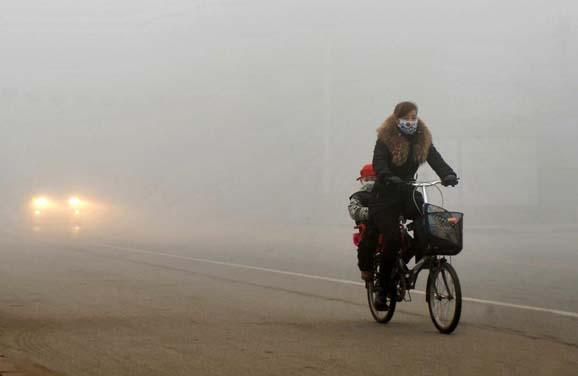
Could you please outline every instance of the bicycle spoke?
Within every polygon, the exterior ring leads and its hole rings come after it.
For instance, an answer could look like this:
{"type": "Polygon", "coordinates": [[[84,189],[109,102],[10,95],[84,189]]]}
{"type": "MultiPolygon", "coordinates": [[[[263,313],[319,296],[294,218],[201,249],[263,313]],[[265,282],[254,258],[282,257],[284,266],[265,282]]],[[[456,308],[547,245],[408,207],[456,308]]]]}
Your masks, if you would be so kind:
{"type": "Polygon", "coordinates": [[[445,326],[451,322],[455,308],[455,303],[454,299],[455,293],[455,287],[452,279],[447,277],[444,268],[440,268],[436,272],[434,279],[432,294],[431,298],[436,319],[440,324],[445,326]]]}
{"type": "Polygon", "coordinates": [[[448,286],[447,280],[446,278],[445,269],[442,269],[442,276],[445,287],[448,294],[448,298],[452,299],[453,297],[453,296],[450,291],[450,288],[448,286]]]}

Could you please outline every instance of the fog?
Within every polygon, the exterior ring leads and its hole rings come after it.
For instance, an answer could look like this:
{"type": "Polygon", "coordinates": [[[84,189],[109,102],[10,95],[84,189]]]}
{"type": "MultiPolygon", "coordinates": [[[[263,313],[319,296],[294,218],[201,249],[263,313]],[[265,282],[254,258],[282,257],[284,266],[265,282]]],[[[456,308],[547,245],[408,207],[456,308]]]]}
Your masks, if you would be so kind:
{"type": "MultiPolygon", "coordinates": [[[[2,130],[0,157],[3,223],[18,224],[23,211],[17,210],[35,194],[85,195],[116,209],[125,224],[192,233],[207,224],[228,228],[252,225],[338,226],[351,224],[346,208],[348,196],[356,190],[359,168],[371,159],[377,128],[400,100],[413,100],[419,105],[421,118],[430,126],[437,148],[462,179],[456,190],[444,189],[446,207],[464,211],[469,226],[576,224],[578,212],[578,199],[574,193],[578,168],[576,86],[578,82],[578,6],[572,1],[447,1],[443,2],[325,1],[142,1],[126,0],[81,2],[69,0],[37,1],[0,2],[0,126],[2,130]]],[[[423,167],[419,178],[434,177],[429,167],[423,167]]]]}

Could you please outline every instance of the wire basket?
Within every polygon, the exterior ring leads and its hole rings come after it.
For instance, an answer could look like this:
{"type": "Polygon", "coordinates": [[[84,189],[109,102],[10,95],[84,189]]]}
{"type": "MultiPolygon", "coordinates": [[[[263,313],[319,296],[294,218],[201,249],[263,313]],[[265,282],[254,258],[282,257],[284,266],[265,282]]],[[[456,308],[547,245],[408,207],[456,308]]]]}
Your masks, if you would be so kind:
{"type": "Polygon", "coordinates": [[[438,206],[425,203],[424,208],[423,215],[416,220],[416,235],[420,250],[425,255],[456,255],[463,249],[463,213],[457,212],[452,212],[438,206]]]}

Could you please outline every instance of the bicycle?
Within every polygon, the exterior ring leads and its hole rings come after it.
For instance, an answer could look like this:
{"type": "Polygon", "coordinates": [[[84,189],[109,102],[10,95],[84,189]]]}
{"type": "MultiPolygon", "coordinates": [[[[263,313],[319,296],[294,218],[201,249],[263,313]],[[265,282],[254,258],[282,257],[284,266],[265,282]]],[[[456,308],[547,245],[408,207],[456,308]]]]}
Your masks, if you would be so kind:
{"type": "MultiPolygon", "coordinates": [[[[405,218],[400,217],[400,234],[401,246],[395,257],[394,267],[389,278],[382,278],[381,273],[382,258],[385,257],[383,237],[380,236],[379,245],[376,250],[374,256],[372,280],[366,282],[367,295],[369,307],[373,318],[379,323],[388,323],[393,317],[397,302],[411,301],[410,290],[414,289],[419,273],[423,270],[429,270],[425,294],[431,319],[438,331],[444,334],[451,334],[458,325],[461,316],[462,298],[461,287],[457,273],[445,256],[452,256],[458,254],[462,249],[463,213],[451,212],[429,203],[426,188],[440,184],[440,180],[429,182],[409,182],[414,188],[414,197],[418,188],[422,189],[424,201],[421,212],[423,214],[407,226],[405,218]],[[381,288],[382,280],[389,284],[386,310],[378,310],[375,306],[375,299],[381,288]],[[407,265],[415,250],[413,246],[417,245],[419,249],[414,267],[410,269],[407,265]],[[419,232],[418,245],[409,233],[410,231],[419,232]]],[[[363,236],[364,228],[357,226],[361,231],[353,237],[358,240],[363,236]]]]}

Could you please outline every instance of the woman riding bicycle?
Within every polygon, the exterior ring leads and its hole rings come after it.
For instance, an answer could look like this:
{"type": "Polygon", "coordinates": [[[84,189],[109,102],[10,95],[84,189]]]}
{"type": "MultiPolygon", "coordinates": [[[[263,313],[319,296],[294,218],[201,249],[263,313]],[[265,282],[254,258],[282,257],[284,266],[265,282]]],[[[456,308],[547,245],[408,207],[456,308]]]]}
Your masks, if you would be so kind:
{"type": "MultiPolygon", "coordinates": [[[[444,186],[455,186],[458,182],[457,176],[453,169],[446,163],[433,145],[431,133],[422,120],[417,118],[418,108],[413,102],[401,102],[395,106],[394,111],[377,130],[378,134],[373,156],[373,165],[377,178],[373,191],[375,195],[369,207],[369,213],[370,219],[384,237],[386,250],[381,268],[383,276],[390,276],[396,253],[400,248],[399,218],[402,214],[406,219],[413,219],[417,217],[423,201],[421,195],[410,186],[404,183],[413,179],[420,165],[427,162],[441,179],[444,186]]],[[[387,296],[387,286],[389,281],[382,281],[380,290],[375,303],[385,309],[387,296]]]]}

